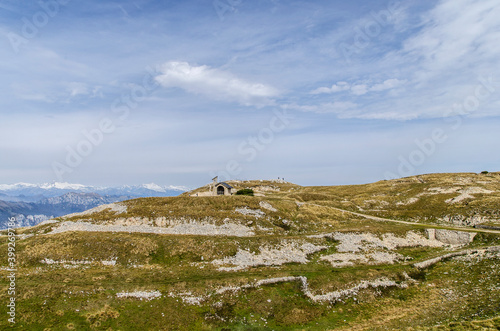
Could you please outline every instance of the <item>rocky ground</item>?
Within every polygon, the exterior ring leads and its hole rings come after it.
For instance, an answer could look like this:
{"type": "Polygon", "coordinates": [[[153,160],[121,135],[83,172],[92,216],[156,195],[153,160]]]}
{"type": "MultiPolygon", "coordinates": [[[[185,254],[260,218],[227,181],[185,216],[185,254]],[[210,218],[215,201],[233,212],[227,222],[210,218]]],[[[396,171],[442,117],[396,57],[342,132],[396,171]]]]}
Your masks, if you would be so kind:
{"type": "MultiPolygon", "coordinates": [[[[70,329],[135,330],[139,328],[159,330],[185,330],[262,329],[266,330],[327,329],[407,329],[440,327],[451,330],[456,325],[496,326],[500,303],[500,231],[474,228],[468,222],[442,222],[443,213],[437,211],[431,220],[429,211],[445,209],[445,214],[452,217],[482,217],[492,220],[497,210],[496,197],[498,192],[495,174],[488,178],[458,175],[381,182],[366,186],[305,188],[285,182],[248,181],[231,183],[236,187],[253,188],[260,195],[252,197],[213,197],[189,196],[196,192],[173,198],[145,198],[107,205],[45,222],[35,227],[18,230],[16,235],[18,329],[70,329]],[[475,216],[466,213],[472,204],[477,212],[475,216]],[[425,202],[425,210],[417,206],[425,202]]],[[[10,272],[6,255],[0,258],[0,272],[5,277],[10,272]]],[[[4,277],[1,300],[8,300],[7,291],[9,284],[4,277]]],[[[4,304],[1,313],[6,313],[4,304]]]]}

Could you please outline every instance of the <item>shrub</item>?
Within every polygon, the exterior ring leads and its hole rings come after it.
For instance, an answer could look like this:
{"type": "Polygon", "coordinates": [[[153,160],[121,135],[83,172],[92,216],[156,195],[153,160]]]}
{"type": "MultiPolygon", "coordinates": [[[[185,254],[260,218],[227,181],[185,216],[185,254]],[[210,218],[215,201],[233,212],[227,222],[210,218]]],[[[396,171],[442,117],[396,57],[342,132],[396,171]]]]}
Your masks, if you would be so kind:
{"type": "Polygon", "coordinates": [[[488,171],[482,171],[481,174],[488,174],[488,171]]]}
{"type": "Polygon", "coordinates": [[[241,189],[236,192],[236,195],[243,195],[254,196],[254,191],[251,189],[241,189]]]}

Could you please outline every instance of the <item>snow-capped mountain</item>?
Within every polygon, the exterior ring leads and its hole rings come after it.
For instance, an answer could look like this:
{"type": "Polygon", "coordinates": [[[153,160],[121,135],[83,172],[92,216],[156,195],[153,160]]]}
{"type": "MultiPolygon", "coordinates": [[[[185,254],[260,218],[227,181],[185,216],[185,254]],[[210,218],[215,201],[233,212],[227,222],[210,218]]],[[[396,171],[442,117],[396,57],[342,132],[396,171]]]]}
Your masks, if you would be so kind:
{"type": "Polygon", "coordinates": [[[8,218],[15,217],[19,226],[30,226],[35,225],[44,220],[76,212],[80,212],[101,205],[141,197],[151,197],[176,196],[189,189],[177,186],[161,186],[153,183],[134,186],[108,187],[97,187],[78,184],[63,183],[41,184],[18,183],[16,184],[0,184],[0,229],[6,228],[8,218]]]}
{"type": "Polygon", "coordinates": [[[21,183],[11,184],[0,184],[0,191],[12,191],[26,189],[35,189],[37,188],[47,190],[53,189],[70,190],[81,190],[86,188],[87,186],[79,184],[62,183],[56,182],[51,184],[47,183],[41,184],[21,183]]]}
{"type": "Polygon", "coordinates": [[[27,183],[5,184],[0,184],[0,200],[9,201],[27,201],[32,202],[35,196],[40,199],[59,196],[70,192],[79,193],[96,193],[100,195],[109,195],[120,196],[125,195],[130,197],[167,196],[176,196],[183,192],[188,190],[188,188],[177,186],[161,186],[153,183],[140,185],[113,187],[102,187],[68,183],[62,183],[56,182],[54,183],[35,184],[27,183]]]}
{"type": "Polygon", "coordinates": [[[126,196],[104,196],[94,193],[77,193],[71,192],[61,196],[45,198],[37,202],[5,201],[0,200],[0,229],[6,228],[8,218],[15,217],[17,221],[17,226],[30,226],[35,225],[42,221],[52,218],[76,212],[80,212],[101,205],[121,201],[131,198],[126,196]]]}

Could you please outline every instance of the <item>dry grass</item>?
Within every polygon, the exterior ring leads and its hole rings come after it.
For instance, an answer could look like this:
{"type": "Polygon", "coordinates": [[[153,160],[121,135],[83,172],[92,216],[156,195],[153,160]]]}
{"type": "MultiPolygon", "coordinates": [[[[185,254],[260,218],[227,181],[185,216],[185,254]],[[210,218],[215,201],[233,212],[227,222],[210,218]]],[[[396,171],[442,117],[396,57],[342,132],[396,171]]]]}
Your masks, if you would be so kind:
{"type": "MultiPolygon", "coordinates": [[[[412,267],[413,262],[441,254],[442,248],[419,247],[399,249],[395,251],[414,260],[397,264],[363,265],[335,268],[320,259],[323,255],[335,253],[337,242],[324,238],[309,238],[310,234],[337,232],[369,232],[379,235],[390,232],[400,236],[416,228],[412,225],[373,221],[333,209],[333,207],[365,213],[403,219],[420,218],[431,223],[446,213],[469,215],[474,213],[493,216],[498,214],[500,173],[484,174],[448,174],[426,175],[362,185],[330,187],[301,187],[297,185],[267,181],[231,182],[236,188],[252,188],[266,196],[192,197],[149,198],[126,201],[127,213],[120,215],[108,210],[90,216],[90,221],[98,223],[113,222],[120,218],[140,217],[147,224],[162,218],[204,221],[220,224],[226,221],[253,226],[257,235],[252,237],[239,237],[76,232],[44,235],[54,224],[19,231],[38,235],[17,242],[16,251],[19,261],[17,276],[19,329],[95,330],[221,330],[225,328],[240,330],[270,329],[289,330],[305,329],[310,330],[343,329],[357,330],[416,329],[429,330],[438,325],[445,330],[460,330],[470,328],[499,328],[500,320],[497,316],[500,305],[500,261],[498,257],[468,261],[450,259],[425,270],[417,270],[412,267]],[[327,246],[325,250],[308,256],[309,263],[289,263],[279,266],[255,266],[236,272],[221,272],[209,261],[235,255],[240,248],[259,255],[262,247],[276,247],[290,241],[327,246]],[[334,303],[315,303],[306,297],[299,282],[285,282],[216,294],[215,290],[229,286],[244,286],[263,279],[292,276],[307,277],[311,292],[318,294],[350,288],[364,280],[387,278],[399,283],[406,281],[405,273],[416,279],[407,288],[363,289],[355,297],[334,303]],[[463,203],[450,205],[443,201],[457,195],[448,193],[419,196],[419,201],[411,204],[398,204],[435,188],[480,187],[497,192],[490,194],[479,194],[463,203]],[[163,297],[149,301],[132,298],[116,298],[116,292],[160,291],[163,297]],[[266,212],[261,219],[234,211],[243,207],[266,212]],[[183,302],[182,295],[204,297],[200,306],[183,302]],[[270,203],[278,211],[269,211],[260,206],[261,200],[270,203]],[[40,263],[43,259],[68,262],[51,265],[40,263]],[[93,261],[89,264],[72,265],[67,261],[93,261]],[[101,265],[103,261],[116,260],[116,265],[101,265]],[[258,227],[265,227],[272,230],[258,232],[258,227]]],[[[500,237],[493,234],[478,234],[470,247],[499,245],[500,237]]],[[[4,268],[0,273],[0,301],[7,302],[7,272],[4,268]]],[[[7,266],[6,254],[0,254],[0,265],[7,266]]],[[[6,315],[6,305],[1,305],[0,314],[6,315]]],[[[5,241],[0,247],[3,252],[8,251],[5,241]]],[[[6,326],[4,319],[0,327],[6,326]]]]}

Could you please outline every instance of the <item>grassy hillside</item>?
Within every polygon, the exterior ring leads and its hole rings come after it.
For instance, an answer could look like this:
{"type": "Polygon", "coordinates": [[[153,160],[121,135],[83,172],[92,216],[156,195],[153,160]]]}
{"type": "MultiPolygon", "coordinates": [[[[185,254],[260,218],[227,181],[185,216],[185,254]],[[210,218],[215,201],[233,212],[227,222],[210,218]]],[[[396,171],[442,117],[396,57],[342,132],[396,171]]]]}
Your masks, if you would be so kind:
{"type": "MultiPolygon", "coordinates": [[[[192,197],[188,195],[208,189],[204,187],[177,197],[137,199],[98,208],[85,213],[69,215],[35,227],[19,229],[16,245],[16,324],[10,324],[5,317],[0,320],[1,329],[34,330],[296,330],[432,329],[455,330],[500,329],[500,231],[475,229],[466,220],[496,225],[499,211],[500,173],[486,174],[435,174],[355,186],[303,187],[288,183],[265,181],[230,182],[236,189],[253,188],[257,196],[192,197]]],[[[8,303],[7,236],[5,230],[0,248],[1,302],[8,303]]],[[[7,305],[3,304],[0,309],[2,316],[7,316],[7,305]]]]}
{"type": "Polygon", "coordinates": [[[368,214],[397,219],[420,222],[461,225],[465,226],[480,223],[497,223],[500,218],[500,172],[484,174],[465,173],[455,174],[434,174],[417,176],[388,181],[382,181],[365,185],[318,187],[304,188],[304,192],[296,197],[308,200],[319,200],[329,205],[354,211],[360,211],[368,214]],[[324,197],[309,197],[307,193],[324,195],[324,197]]]}
{"type": "MultiPolygon", "coordinates": [[[[440,174],[432,174],[415,176],[393,180],[386,180],[363,185],[325,186],[303,187],[289,183],[284,183],[277,181],[228,181],[237,190],[244,188],[251,188],[255,190],[257,195],[324,205],[371,215],[407,221],[439,224],[446,225],[471,226],[478,224],[500,225],[500,172],[495,172],[486,174],[466,173],[440,174]]],[[[209,190],[207,186],[183,194],[187,196],[209,190]]]]}

